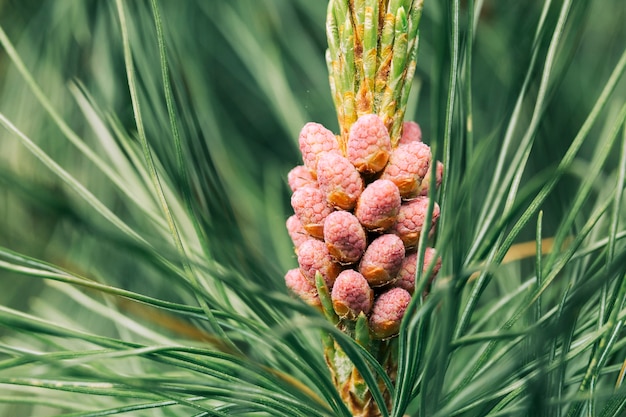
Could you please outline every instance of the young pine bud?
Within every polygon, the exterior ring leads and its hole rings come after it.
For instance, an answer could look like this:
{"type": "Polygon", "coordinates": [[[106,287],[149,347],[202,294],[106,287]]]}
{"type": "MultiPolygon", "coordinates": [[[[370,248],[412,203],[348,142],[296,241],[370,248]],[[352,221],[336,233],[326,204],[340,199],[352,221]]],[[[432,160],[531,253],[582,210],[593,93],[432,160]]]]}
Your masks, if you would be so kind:
{"type": "Polygon", "coordinates": [[[386,285],[395,281],[405,255],[405,249],[402,241],[398,236],[391,234],[385,234],[373,240],[366,250],[359,265],[359,271],[367,280],[371,287],[376,287],[386,285]]]}
{"type": "Polygon", "coordinates": [[[334,134],[329,130],[319,123],[309,122],[302,129],[299,135],[299,145],[305,166],[315,175],[317,168],[317,162],[320,155],[325,152],[333,152],[340,153],[339,145],[334,134]]]}
{"type": "Polygon", "coordinates": [[[344,211],[335,211],[326,218],[324,225],[324,240],[332,257],[338,262],[342,264],[348,264],[357,262],[363,254],[367,244],[365,232],[358,219],[351,213],[344,211]]]}
{"type": "Polygon", "coordinates": [[[368,284],[367,280],[359,273],[350,269],[342,272],[338,275],[333,287],[331,295],[333,307],[338,316],[352,320],[356,319],[361,312],[368,314],[372,306],[373,300],[373,291],[368,284]]]}
{"type": "Polygon", "coordinates": [[[341,270],[340,266],[332,260],[326,245],[323,241],[311,238],[301,244],[298,250],[297,257],[300,270],[306,279],[314,283],[316,271],[321,274],[327,286],[331,288],[337,276],[341,270]]]}
{"type": "MultiPolygon", "coordinates": [[[[424,196],[428,196],[430,188],[431,174],[431,170],[434,164],[431,163],[430,167],[423,180],[420,189],[419,195],[424,196]]],[[[435,176],[436,180],[436,189],[440,186],[442,181],[444,168],[443,164],[439,161],[437,161],[435,166],[436,168],[435,176]]]]}
{"type": "Polygon", "coordinates": [[[294,294],[310,305],[316,307],[320,307],[321,305],[320,299],[315,286],[313,282],[304,277],[299,268],[295,268],[288,271],[285,276],[285,282],[288,289],[294,294]]]}
{"type": "Polygon", "coordinates": [[[286,219],[286,227],[295,249],[297,251],[298,248],[302,243],[310,238],[310,235],[306,231],[297,216],[295,214],[286,219]]]}
{"type": "Polygon", "coordinates": [[[413,141],[399,146],[393,151],[390,157],[389,162],[380,178],[390,180],[398,186],[402,198],[411,198],[418,194],[421,183],[429,168],[432,157],[430,147],[422,142],[413,141]]]}
{"type": "MultiPolygon", "coordinates": [[[[411,294],[413,294],[415,289],[415,279],[417,263],[417,253],[414,252],[407,255],[404,259],[398,275],[398,279],[394,286],[402,288],[409,292],[411,294]]],[[[436,251],[432,248],[425,248],[424,261],[422,272],[426,273],[432,261],[436,262],[429,280],[429,286],[435,278],[441,267],[441,258],[437,256],[436,251]]]]}
{"type": "Polygon", "coordinates": [[[302,224],[304,229],[312,236],[321,239],[323,238],[323,224],[326,217],[332,212],[332,208],[327,203],[326,196],[319,188],[308,186],[297,189],[292,195],[291,200],[291,204],[296,215],[302,224]]]}
{"type": "Polygon", "coordinates": [[[374,302],[369,320],[370,330],[373,338],[378,339],[386,339],[394,336],[398,333],[402,319],[411,299],[411,295],[405,290],[401,288],[396,287],[388,290],[377,297],[374,302]]]}
{"type": "Polygon", "coordinates": [[[319,188],[326,194],[327,202],[332,206],[345,210],[352,210],[363,190],[363,180],[358,172],[348,159],[336,153],[330,152],[326,152],[319,156],[317,167],[317,177],[319,188]]]}
{"type": "Polygon", "coordinates": [[[367,186],[359,198],[355,210],[355,215],[366,229],[370,231],[384,231],[393,225],[396,219],[401,203],[400,193],[397,186],[392,182],[388,180],[376,180],[367,186]]]}
{"type": "Polygon", "coordinates": [[[418,244],[421,233],[424,229],[428,233],[432,227],[436,224],[440,214],[440,209],[438,204],[434,202],[431,225],[424,227],[425,218],[428,210],[429,200],[427,197],[418,197],[402,204],[397,215],[396,222],[389,231],[400,237],[404,243],[406,248],[413,248],[418,244]]]}
{"type": "Polygon", "coordinates": [[[289,186],[292,192],[295,192],[296,190],[305,186],[311,186],[315,187],[316,181],[315,179],[307,167],[303,165],[299,165],[290,170],[287,177],[289,186]]]}
{"type": "Polygon", "coordinates": [[[422,142],[422,132],[420,126],[416,122],[412,121],[408,121],[403,123],[403,129],[401,138],[398,142],[398,146],[411,142],[422,142]]]}
{"type": "Polygon", "coordinates": [[[377,114],[368,114],[360,117],[351,127],[347,144],[347,156],[350,161],[357,169],[360,173],[369,174],[379,172],[384,168],[388,161],[391,150],[391,140],[388,132],[383,122],[377,114]]]}

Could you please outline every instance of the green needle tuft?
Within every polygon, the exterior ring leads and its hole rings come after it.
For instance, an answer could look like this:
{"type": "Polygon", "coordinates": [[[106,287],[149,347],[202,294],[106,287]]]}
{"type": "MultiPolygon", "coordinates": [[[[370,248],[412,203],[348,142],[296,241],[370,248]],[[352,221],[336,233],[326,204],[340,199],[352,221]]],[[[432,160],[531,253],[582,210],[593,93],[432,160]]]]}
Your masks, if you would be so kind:
{"type": "Polygon", "coordinates": [[[385,125],[392,134],[392,144],[397,143],[401,135],[402,125],[408,101],[408,95],[415,71],[418,44],[417,37],[423,2],[419,1],[385,0],[331,0],[328,7],[327,18],[327,33],[328,43],[327,64],[333,99],[337,112],[341,135],[340,142],[345,143],[351,126],[360,116],[368,114],[378,114],[384,121],[385,125]]]}

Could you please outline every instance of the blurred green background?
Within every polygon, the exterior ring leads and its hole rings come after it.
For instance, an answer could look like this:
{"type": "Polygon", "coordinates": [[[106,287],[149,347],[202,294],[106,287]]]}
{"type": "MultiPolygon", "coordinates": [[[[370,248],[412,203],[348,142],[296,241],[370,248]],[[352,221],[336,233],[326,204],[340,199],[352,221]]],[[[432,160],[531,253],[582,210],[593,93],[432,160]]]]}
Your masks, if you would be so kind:
{"type": "MultiPolygon", "coordinates": [[[[299,162],[296,137],[301,126],[311,119],[337,130],[325,66],[325,1],[295,0],[163,1],[161,5],[178,115],[183,122],[180,132],[185,143],[190,188],[200,201],[198,207],[217,260],[280,289],[282,272],[295,263],[282,225],[290,210],[284,179],[288,170],[299,162]]],[[[88,92],[103,116],[113,118],[132,132],[134,128],[116,13],[112,2],[94,0],[4,1],[0,4],[0,22],[44,95],[63,119],[96,153],[102,151],[76,99],[77,86],[88,92]]],[[[151,283],[150,274],[82,202],[8,134],[0,135],[0,244],[26,254],[117,280],[120,284],[158,293],[165,284],[161,279],[151,283]]],[[[527,174],[529,178],[559,161],[626,44],[626,4],[620,0],[577,2],[572,11],[563,49],[559,50],[559,79],[552,90],[527,174]]],[[[494,158],[527,67],[542,1],[517,2],[485,1],[477,28],[473,54],[472,89],[475,140],[486,160],[494,158]]],[[[5,53],[0,54],[0,111],[115,211],[145,233],[151,233],[150,225],[133,215],[124,198],[65,138],[5,53]]],[[[448,10],[443,2],[426,2],[417,74],[407,117],[421,123],[426,142],[436,142],[442,138],[449,57],[448,10]]],[[[160,73],[151,14],[147,2],[129,2],[130,29],[148,138],[175,187],[184,183],[177,171],[173,145],[167,134],[169,124],[160,86],[160,73]]],[[[2,303],[24,306],[40,289],[38,283],[2,274],[2,303]]],[[[546,235],[561,216],[569,197],[567,178],[549,200],[546,211],[546,235]]],[[[474,179],[478,199],[491,174],[486,171],[484,177],[474,179]]],[[[585,175],[583,162],[571,176],[585,175]]],[[[593,152],[593,140],[584,149],[587,155],[593,152]]],[[[522,117],[528,118],[530,106],[524,107],[522,117]]],[[[554,9],[546,18],[557,19],[554,9]]]]}
{"type": "MultiPolygon", "coordinates": [[[[199,196],[201,215],[218,261],[247,272],[274,288],[280,287],[282,271],[295,264],[282,223],[290,211],[284,179],[288,170],[299,162],[296,137],[301,126],[311,119],[337,130],[324,61],[326,2],[305,0],[215,0],[211,1],[162,1],[161,6],[178,114],[184,122],[181,129],[193,192],[199,196]]],[[[93,0],[9,1],[0,2],[0,22],[37,84],[58,113],[96,153],[101,150],[71,88],[85,88],[104,116],[119,120],[121,125],[133,131],[133,119],[123,61],[119,25],[113,2],[93,0]]],[[[0,244],[29,255],[119,280],[121,284],[158,292],[164,281],[150,282],[151,273],[124,250],[99,219],[5,131],[0,136],[0,244]]],[[[552,90],[527,174],[529,178],[559,161],[626,44],[626,4],[620,0],[576,3],[566,33],[566,48],[559,51],[560,78],[552,90]]],[[[475,138],[485,159],[495,158],[506,120],[522,83],[542,5],[541,1],[519,2],[485,1],[477,28],[473,57],[472,92],[475,138]]],[[[3,51],[0,57],[0,111],[118,214],[132,216],[126,202],[104,177],[67,141],[3,51]]],[[[442,139],[449,53],[447,7],[441,2],[426,2],[414,94],[407,117],[421,123],[427,143],[442,139]]],[[[148,137],[166,171],[177,172],[165,106],[159,86],[160,73],[151,14],[147,2],[129,2],[130,28],[148,137]]],[[[2,274],[1,302],[24,306],[40,289],[38,283],[2,274]]],[[[546,229],[557,222],[569,199],[567,179],[548,202],[546,229]]],[[[484,178],[476,178],[475,193],[479,196],[491,173],[485,172],[484,178]]],[[[133,226],[150,234],[150,224],[134,217],[133,226]]],[[[184,180],[172,174],[174,187],[184,180]]],[[[574,175],[585,175],[582,163],[574,175]]],[[[594,152],[592,140],[585,153],[594,152]]],[[[557,19],[553,11],[546,19],[557,19]]],[[[523,111],[528,119],[529,106],[523,111]]]]}
{"type": "MultiPolygon", "coordinates": [[[[128,23],[147,138],[182,206],[183,194],[190,194],[208,252],[226,271],[232,270],[267,289],[284,292],[283,273],[297,264],[283,223],[291,211],[285,174],[300,162],[297,135],[304,122],[316,121],[338,130],[324,63],[326,2],[321,0],[164,0],[160,3],[186,174],[182,175],[171,136],[152,15],[148,1],[127,1],[128,23]]],[[[0,2],[0,24],[52,110],[97,154],[107,154],[99,137],[105,131],[93,121],[104,120],[128,134],[139,147],[124,65],[120,27],[114,2],[101,0],[5,0],[0,2]]],[[[185,299],[184,291],[173,291],[167,278],[146,253],[126,240],[4,129],[0,133],[0,245],[133,291],[169,299],[185,299]]],[[[466,148],[450,150],[470,154],[461,170],[479,162],[486,168],[471,178],[472,199],[461,207],[444,207],[444,217],[464,211],[469,219],[480,210],[509,119],[528,68],[533,46],[546,53],[549,35],[535,45],[533,37],[545,2],[484,0],[473,43],[471,83],[463,77],[457,111],[464,115],[469,106],[465,98],[471,86],[474,137],[462,142],[466,148]]],[[[626,3],[622,0],[574,1],[557,60],[548,99],[524,177],[528,182],[554,169],[574,138],[626,46],[626,3]]],[[[93,164],[68,139],[4,49],[0,51],[0,112],[134,229],[146,237],[166,255],[176,256],[158,228],[93,164]]],[[[450,63],[450,27],[448,2],[426,0],[422,23],[420,53],[407,118],[421,123],[426,143],[442,145],[450,63]]],[[[81,306],[62,297],[41,281],[0,271],[0,303],[28,311],[51,311],[51,305],[68,316],[85,314],[81,306]]],[[[572,169],[544,204],[544,237],[554,234],[596,149],[593,139],[588,140],[572,169]]],[[[601,136],[626,99],[626,79],[621,81],[603,117],[589,136],[601,136]]],[[[541,64],[531,79],[529,96],[523,104],[515,141],[519,141],[530,119],[541,73],[541,64]]],[[[619,154],[615,151],[597,183],[599,192],[607,178],[615,178],[619,154]]],[[[467,26],[461,23],[463,52],[468,49],[467,26]]],[[[550,23],[559,18],[556,5],[544,16],[550,23]]],[[[452,135],[466,135],[457,119],[452,135]]],[[[468,16],[467,3],[462,1],[461,22],[468,16]]],[[[534,229],[524,232],[520,240],[532,240],[534,229]]],[[[102,324],[82,316],[84,326],[102,324]]]]}

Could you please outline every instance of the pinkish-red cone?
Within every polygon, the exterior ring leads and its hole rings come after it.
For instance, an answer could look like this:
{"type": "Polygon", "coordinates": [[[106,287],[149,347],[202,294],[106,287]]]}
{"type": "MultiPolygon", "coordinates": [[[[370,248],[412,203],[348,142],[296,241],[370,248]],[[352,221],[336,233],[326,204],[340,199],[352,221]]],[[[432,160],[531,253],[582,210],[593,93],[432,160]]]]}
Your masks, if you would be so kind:
{"type": "Polygon", "coordinates": [[[431,224],[424,228],[424,222],[428,211],[429,201],[428,197],[418,197],[402,204],[399,210],[395,223],[389,231],[399,236],[407,249],[413,248],[418,244],[420,236],[423,230],[429,231],[437,223],[440,213],[440,209],[437,203],[434,203],[432,215],[431,224]]]}
{"type": "Polygon", "coordinates": [[[414,141],[398,146],[391,155],[389,161],[380,179],[385,179],[390,180],[395,183],[399,190],[402,198],[410,198],[418,195],[423,178],[427,174],[431,161],[432,155],[429,147],[422,142],[414,141]]]}
{"type": "MultiPolygon", "coordinates": [[[[415,280],[417,264],[417,252],[412,252],[406,256],[402,263],[402,265],[398,274],[398,280],[394,285],[406,290],[411,294],[413,294],[415,289],[415,280]]],[[[430,266],[431,262],[435,262],[426,290],[427,293],[432,282],[436,277],[441,267],[441,259],[437,255],[435,250],[429,247],[425,249],[422,273],[426,273],[430,266]]]]}
{"type": "Polygon", "coordinates": [[[294,214],[287,219],[286,223],[286,227],[289,235],[293,243],[295,249],[297,252],[298,247],[305,241],[311,237],[306,231],[297,216],[294,214]]]}
{"type": "Polygon", "coordinates": [[[347,145],[347,157],[360,173],[371,174],[381,171],[387,163],[391,150],[391,140],[388,132],[383,122],[377,114],[368,114],[360,117],[351,127],[347,145]]]}
{"type": "Polygon", "coordinates": [[[403,124],[403,129],[401,138],[398,142],[397,146],[411,142],[422,142],[422,133],[421,128],[417,122],[411,121],[405,121],[403,124]]]}
{"type": "Polygon", "coordinates": [[[357,318],[360,313],[368,314],[372,306],[374,294],[367,281],[361,274],[353,270],[345,270],[338,275],[333,287],[331,295],[333,307],[339,317],[353,320],[357,318]]]}
{"type": "Polygon", "coordinates": [[[314,284],[304,276],[298,268],[296,268],[288,271],[285,276],[285,282],[288,289],[294,294],[310,305],[318,308],[322,305],[316,288],[314,284]]]}
{"type": "Polygon", "coordinates": [[[315,282],[315,275],[318,271],[322,276],[327,286],[331,288],[337,276],[340,272],[341,268],[338,264],[334,262],[324,242],[323,241],[311,238],[300,245],[297,255],[300,270],[306,279],[313,283],[315,282]]]}
{"type": "Polygon", "coordinates": [[[401,204],[401,199],[399,191],[396,185],[392,182],[388,180],[376,180],[367,186],[359,198],[355,210],[355,214],[361,223],[367,230],[379,232],[386,230],[394,224],[401,204]]]}
{"type": "Polygon", "coordinates": [[[305,186],[316,186],[316,180],[311,173],[311,172],[307,167],[303,165],[299,165],[290,170],[287,177],[289,186],[292,192],[296,191],[296,190],[305,186]]]}
{"type": "Polygon", "coordinates": [[[358,172],[348,159],[338,154],[331,152],[326,152],[319,157],[317,167],[317,178],[319,187],[326,195],[327,200],[330,205],[337,208],[345,210],[349,210],[353,209],[364,188],[363,180],[358,172]]]}
{"type": "Polygon", "coordinates": [[[324,240],[332,257],[340,263],[345,264],[349,264],[357,262],[363,254],[367,244],[365,231],[355,216],[349,212],[343,211],[335,211],[326,218],[324,225],[324,240]]]}
{"type": "MultiPolygon", "coordinates": [[[[430,191],[431,173],[432,168],[434,164],[431,163],[431,165],[422,182],[420,189],[419,195],[424,196],[428,196],[430,191]]],[[[435,165],[436,169],[435,175],[436,185],[437,189],[441,184],[443,177],[444,165],[438,160],[435,165]]]]}
{"type": "Polygon", "coordinates": [[[323,238],[323,226],[325,218],[332,212],[332,208],[327,203],[325,194],[319,188],[307,186],[298,189],[294,192],[291,198],[291,204],[296,215],[302,224],[303,228],[312,236],[321,239],[323,238]]]}
{"type": "Polygon", "coordinates": [[[401,240],[398,236],[391,234],[385,234],[372,241],[366,250],[359,265],[359,271],[367,280],[372,287],[377,287],[389,284],[395,281],[405,255],[405,249],[401,240]]]}
{"type": "Polygon", "coordinates": [[[411,296],[406,290],[396,287],[388,290],[380,295],[375,299],[370,318],[369,323],[372,336],[376,339],[386,339],[394,336],[398,333],[402,319],[411,300],[411,296]]]}
{"type": "Polygon", "coordinates": [[[333,132],[329,130],[319,123],[309,122],[302,129],[299,135],[299,145],[303,160],[305,166],[310,170],[313,175],[316,175],[317,167],[317,162],[320,155],[325,152],[333,152],[340,153],[339,145],[333,132]]]}

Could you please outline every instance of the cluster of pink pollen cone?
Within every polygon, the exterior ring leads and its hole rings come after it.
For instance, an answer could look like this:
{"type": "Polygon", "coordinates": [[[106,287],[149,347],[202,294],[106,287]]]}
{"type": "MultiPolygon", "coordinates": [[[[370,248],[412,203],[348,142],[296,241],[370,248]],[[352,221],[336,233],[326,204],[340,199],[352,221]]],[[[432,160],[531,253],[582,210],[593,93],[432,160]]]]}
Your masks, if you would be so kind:
{"type": "MultiPolygon", "coordinates": [[[[439,162],[433,163],[430,147],[422,142],[420,126],[414,122],[404,122],[401,138],[394,145],[382,120],[375,113],[360,116],[352,126],[345,142],[321,124],[310,122],[305,125],[299,134],[299,144],[304,164],[293,168],[288,175],[288,182],[292,191],[291,204],[296,213],[287,219],[286,225],[297,255],[299,267],[288,271],[285,277],[287,287],[307,303],[318,308],[321,304],[315,280],[316,272],[322,276],[332,300],[333,309],[340,319],[354,320],[362,313],[367,315],[371,336],[376,339],[387,339],[397,334],[401,320],[414,292],[417,263],[417,246],[422,233],[433,234],[440,214],[439,206],[434,203],[430,224],[424,224],[428,213],[431,170],[435,169],[436,186],[440,184],[444,166],[439,162]]],[[[425,250],[423,268],[425,272],[434,261],[430,281],[435,278],[442,263],[432,247],[425,250]]]]}

